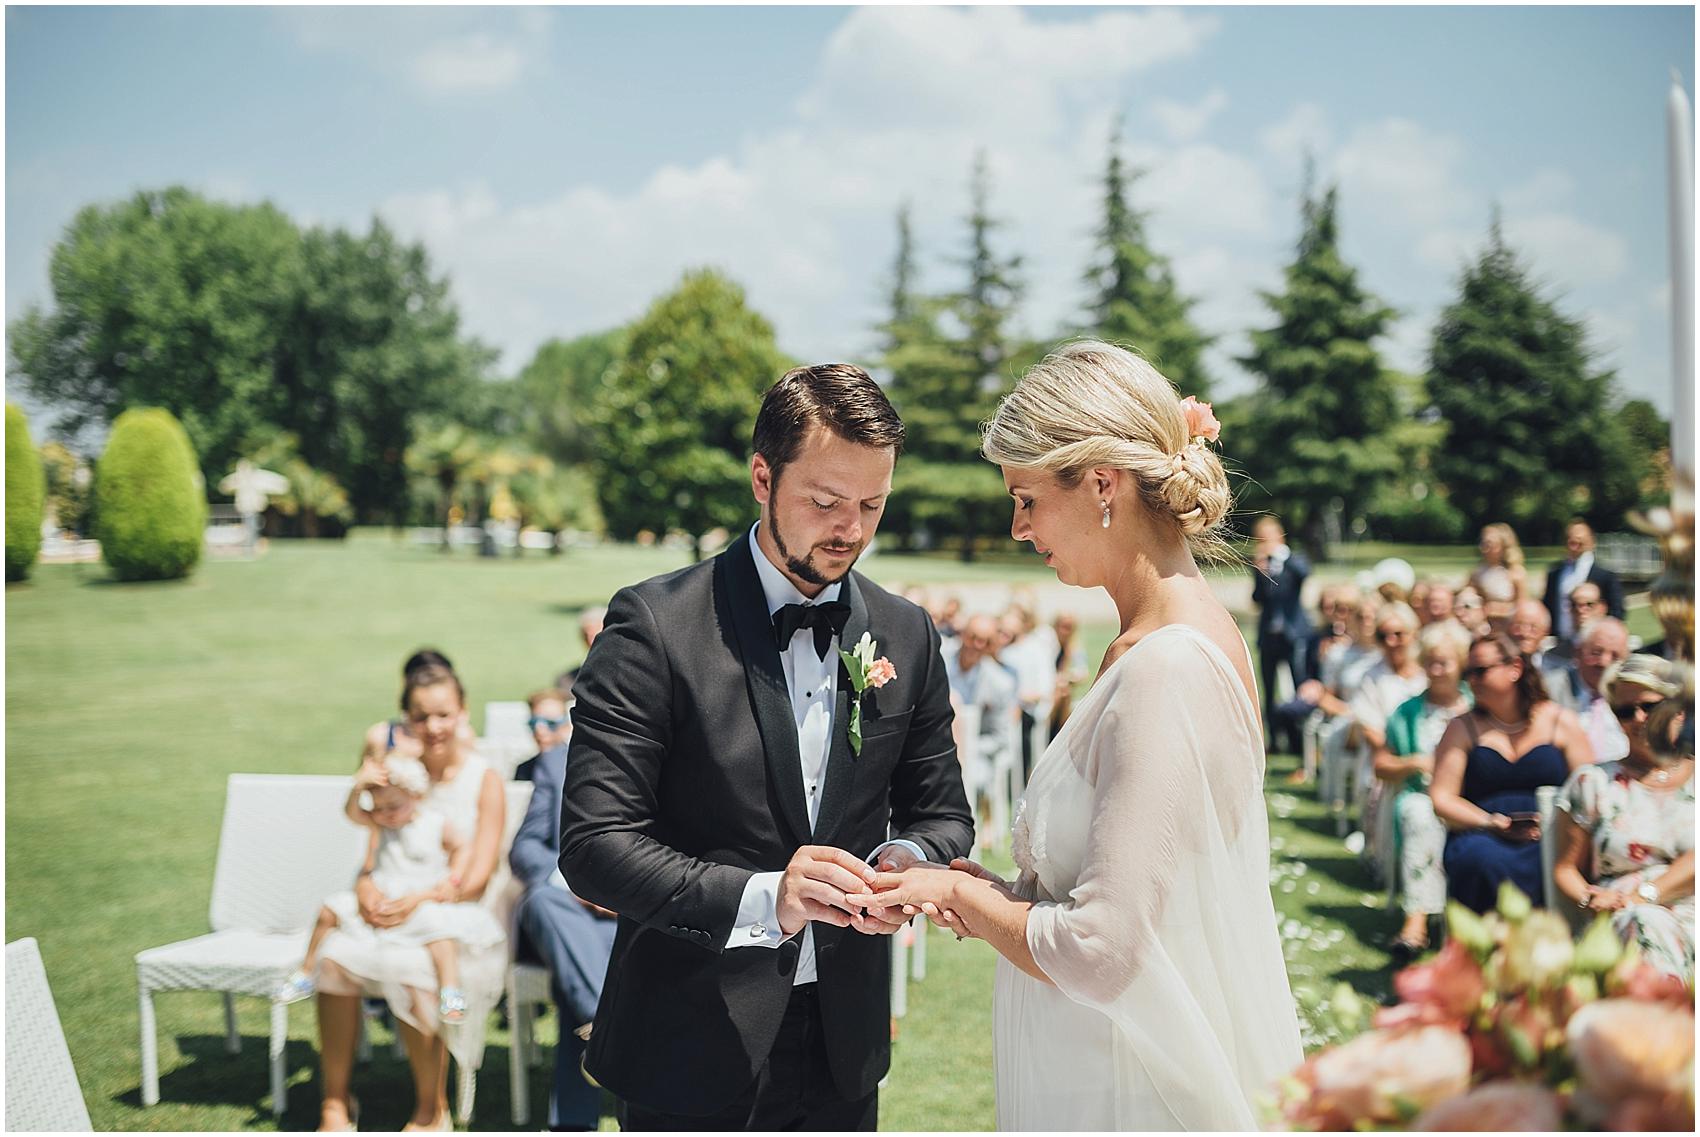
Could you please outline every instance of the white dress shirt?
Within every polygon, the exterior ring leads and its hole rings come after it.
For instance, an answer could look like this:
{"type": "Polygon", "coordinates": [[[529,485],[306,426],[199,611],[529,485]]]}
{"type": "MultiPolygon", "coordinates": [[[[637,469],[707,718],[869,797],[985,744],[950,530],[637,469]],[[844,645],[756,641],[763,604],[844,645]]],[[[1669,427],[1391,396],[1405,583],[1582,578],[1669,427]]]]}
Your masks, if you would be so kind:
{"type": "MultiPolygon", "coordinates": [[[[837,636],[824,660],[816,652],[813,628],[800,628],[779,653],[794,714],[805,799],[811,829],[817,819],[830,749],[839,662],[837,636]]],[[[726,947],[779,947],[787,938],[781,930],[777,916],[777,894],[783,871],[756,873],[747,883],[726,947]]],[[[770,616],[786,604],[810,605],[839,600],[843,582],[830,583],[814,598],[805,597],[760,548],[754,525],[749,534],[749,546],[770,616]]],[[[812,927],[806,924],[802,932],[801,950],[793,985],[817,981],[817,971],[812,927]]],[[[908,840],[882,842],[868,857],[870,861],[891,844],[899,844],[911,850],[921,860],[927,859],[924,851],[908,840]]]]}
{"type": "Polygon", "coordinates": [[[1570,595],[1579,584],[1586,581],[1594,563],[1594,552],[1589,550],[1580,555],[1575,561],[1567,561],[1560,571],[1558,594],[1558,610],[1552,614],[1558,639],[1562,641],[1574,638],[1577,629],[1573,625],[1573,617],[1567,601],[1570,595]]]}

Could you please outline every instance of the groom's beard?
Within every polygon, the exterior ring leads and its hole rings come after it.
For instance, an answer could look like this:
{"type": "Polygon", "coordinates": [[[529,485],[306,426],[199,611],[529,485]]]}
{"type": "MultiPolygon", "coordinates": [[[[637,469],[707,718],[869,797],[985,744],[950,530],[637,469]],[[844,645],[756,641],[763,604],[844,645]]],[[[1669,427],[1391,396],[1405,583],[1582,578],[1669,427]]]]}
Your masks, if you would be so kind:
{"type": "Polygon", "coordinates": [[[842,579],[853,567],[863,547],[851,547],[822,544],[811,548],[807,556],[800,558],[793,554],[778,529],[776,515],[769,515],[769,530],[778,551],[785,560],[787,570],[795,577],[817,586],[826,586],[842,579]],[[837,577],[829,577],[814,561],[814,548],[826,548],[836,552],[849,552],[853,554],[842,572],[837,577]]]}

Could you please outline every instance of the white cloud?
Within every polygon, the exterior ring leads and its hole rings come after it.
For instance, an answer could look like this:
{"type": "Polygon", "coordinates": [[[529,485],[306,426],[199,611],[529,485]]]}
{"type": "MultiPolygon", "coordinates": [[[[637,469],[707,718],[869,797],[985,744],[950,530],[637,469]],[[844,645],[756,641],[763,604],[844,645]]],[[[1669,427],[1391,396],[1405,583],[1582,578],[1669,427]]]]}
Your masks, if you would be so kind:
{"type": "Polygon", "coordinates": [[[1501,196],[1500,201],[1507,213],[1530,212],[1562,208],[1569,204],[1575,192],[1575,181],[1567,172],[1549,168],[1538,171],[1527,180],[1512,187],[1501,196]]]}
{"type": "Polygon", "coordinates": [[[1228,95],[1220,88],[1214,88],[1200,101],[1193,104],[1180,103],[1165,99],[1157,101],[1152,108],[1152,113],[1172,141],[1186,142],[1196,138],[1207,128],[1211,120],[1228,105],[1228,95]]]}
{"type": "Polygon", "coordinates": [[[1506,215],[1503,224],[1507,242],[1533,265],[1538,278],[1565,289],[1591,284],[1608,283],[1621,277],[1629,263],[1627,241],[1617,233],[1588,223],[1570,214],[1557,212],[1545,212],[1525,215],[1506,215]]]}
{"type": "Polygon", "coordinates": [[[1063,110],[1075,104],[1115,97],[1127,76],[1194,54],[1218,26],[1218,18],[1177,9],[1102,11],[1077,21],[1038,21],[1016,7],[959,8],[890,6],[856,9],[827,42],[815,86],[799,100],[798,111],[809,123],[854,123],[863,128],[886,128],[920,122],[947,133],[962,130],[1049,134],[1064,127],[1063,110]]]}
{"type": "MultiPolygon", "coordinates": [[[[1020,315],[1027,331],[1047,336],[1079,313],[1110,119],[1125,80],[1143,68],[1190,54],[1215,26],[1214,18],[1171,10],[1099,13],[1075,22],[1036,21],[1019,9],[876,9],[853,11],[830,39],[810,87],[798,98],[797,125],[746,139],[734,150],[692,165],[662,166],[631,192],[574,187],[533,202],[510,202],[482,183],[391,197],[380,210],[402,233],[426,240],[438,265],[451,269],[469,329],[524,353],[544,339],[630,320],[692,265],[718,265],[747,287],[751,304],[774,320],[785,348],[806,357],[865,355],[880,313],[879,289],[894,248],[894,211],[901,200],[911,200],[925,288],[955,287],[960,270],[946,261],[963,252],[970,163],[984,144],[993,183],[991,212],[1006,224],[993,238],[1000,253],[1021,252],[1027,293],[1020,315]]],[[[1140,186],[1141,201],[1176,238],[1247,231],[1268,214],[1261,178],[1253,165],[1210,146],[1191,146],[1161,155],[1160,172],[1140,186]]],[[[525,362],[510,353],[504,368],[525,362]]]]}
{"type": "Polygon", "coordinates": [[[276,10],[274,16],[292,33],[300,45],[311,50],[348,56],[382,73],[390,75],[426,94],[443,96],[497,92],[511,88],[542,64],[553,17],[545,7],[512,9],[435,7],[415,8],[371,7],[363,8],[305,7],[276,10]]]}
{"type": "Polygon", "coordinates": [[[1327,149],[1332,142],[1332,133],[1328,125],[1326,113],[1316,104],[1307,102],[1295,105],[1286,117],[1265,128],[1258,135],[1259,143],[1269,155],[1295,166],[1300,162],[1306,152],[1317,154],[1327,149]]]}
{"type": "Polygon", "coordinates": [[[1393,118],[1369,124],[1354,131],[1329,163],[1331,174],[1339,180],[1342,192],[1383,219],[1397,219],[1422,226],[1457,222],[1461,217],[1481,208],[1479,200],[1461,188],[1456,169],[1464,147],[1456,137],[1433,131],[1409,119],[1393,118]]]}
{"type": "Polygon", "coordinates": [[[446,92],[499,90],[515,84],[524,70],[524,56],[518,44],[497,40],[485,34],[476,34],[465,38],[443,41],[432,45],[411,59],[410,72],[415,83],[425,89],[446,92]]]}

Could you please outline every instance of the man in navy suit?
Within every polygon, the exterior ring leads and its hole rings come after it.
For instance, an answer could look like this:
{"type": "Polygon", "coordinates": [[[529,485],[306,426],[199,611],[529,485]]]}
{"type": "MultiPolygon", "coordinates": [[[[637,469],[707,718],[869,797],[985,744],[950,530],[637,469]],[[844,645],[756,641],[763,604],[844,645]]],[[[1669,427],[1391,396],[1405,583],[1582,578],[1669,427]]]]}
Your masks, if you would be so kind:
{"type": "Polygon", "coordinates": [[[580,1068],[586,1029],[595,1016],[617,928],[615,914],[583,900],[569,889],[559,870],[561,797],[565,777],[567,749],[564,741],[536,756],[531,774],[534,790],[527,814],[514,840],[510,856],[511,869],[526,888],[516,913],[522,939],[520,956],[540,959],[549,970],[559,1019],[559,1037],[548,1119],[551,1130],[596,1130],[600,1120],[601,1091],[586,1080],[580,1068]]]}
{"type": "Polygon", "coordinates": [[[1255,546],[1253,600],[1259,607],[1258,648],[1269,751],[1298,752],[1301,742],[1293,737],[1291,724],[1277,718],[1274,711],[1279,701],[1276,683],[1279,666],[1286,665],[1295,691],[1306,677],[1301,657],[1310,629],[1300,593],[1311,568],[1305,558],[1289,549],[1281,522],[1272,515],[1264,515],[1254,525],[1255,546]]]}
{"type": "Polygon", "coordinates": [[[1597,585],[1609,615],[1619,620],[1625,619],[1624,590],[1618,575],[1595,561],[1595,535],[1587,522],[1577,517],[1566,528],[1566,559],[1552,563],[1547,575],[1544,600],[1553,628],[1561,642],[1573,639],[1578,630],[1567,602],[1574,589],[1585,581],[1597,585]]]}

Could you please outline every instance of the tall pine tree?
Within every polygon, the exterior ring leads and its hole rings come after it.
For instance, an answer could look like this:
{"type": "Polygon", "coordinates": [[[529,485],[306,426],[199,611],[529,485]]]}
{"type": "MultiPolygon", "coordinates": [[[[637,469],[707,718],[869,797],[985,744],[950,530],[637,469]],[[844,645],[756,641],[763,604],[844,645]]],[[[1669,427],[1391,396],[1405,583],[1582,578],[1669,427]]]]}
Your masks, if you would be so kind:
{"type": "Polygon", "coordinates": [[[1149,215],[1130,205],[1130,192],[1144,172],[1125,166],[1119,149],[1121,123],[1119,117],[1111,136],[1103,189],[1104,218],[1096,234],[1097,255],[1085,278],[1089,290],[1087,331],[1099,338],[1138,351],[1184,391],[1207,400],[1211,383],[1202,361],[1202,353],[1215,339],[1200,332],[1190,318],[1194,301],[1180,293],[1168,259],[1156,253],[1149,245],[1144,225],[1149,215]]]}
{"type": "Polygon", "coordinates": [[[1019,296],[1018,257],[998,255],[991,238],[998,225],[989,212],[990,183],[983,154],[976,157],[972,178],[967,255],[958,261],[968,276],[962,290],[938,297],[917,292],[916,254],[907,205],[898,212],[898,245],[891,275],[890,316],[880,328],[884,348],[881,363],[890,376],[889,395],[907,425],[906,459],[898,465],[886,531],[958,541],[964,559],[972,559],[977,539],[1002,530],[1007,497],[997,472],[978,458],[979,424],[990,416],[998,398],[1012,386],[1011,358],[1024,348],[1012,341],[1009,328],[1019,296]]]}
{"type": "Polygon", "coordinates": [[[1527,541],[1556,541],[1568,516],[1583,514],[1598,526],[1620,527],[1624,510],[1635,503],[1639,489],[1633,442],[1613,406],[1614,374],[1593,369],[1583,324],[1565,316],[1539,291],[1515,252],[1507,246],[1496,215],[1484,251],[1461,275],[1458,298],[1443,311],[1433,333],[1428,388],[1448,428],[1436,456],[1437,473],[1449,488],[1452,502],[1474,526],[1498,520],[1511,523],[1527,541]]]}
{"type": "Polygon", "coordinates": [[[1396,470],[1399,454],[1387,435],[1398,419],[1397,392],[1373,345],[1395,313],[1359,286],[1356,271],[1343,260],[1338,246],[1337,191],[1331,186],[1319,199],[1311,193],[1308,181],[1302,205],[1303,229],[1294,261],[1284,269],[1285,291],[1260,293],[1276,319],[1271,327],[1250,332],[1252,351],[1239,362],[1263,380],[1247,406],[1245,466],[1293,531],[1301,533],[1317,557],[1326,556],[1327,513],[1337,506],[1344,524],[1360,516],[1380,482],[1396,470]]]}

